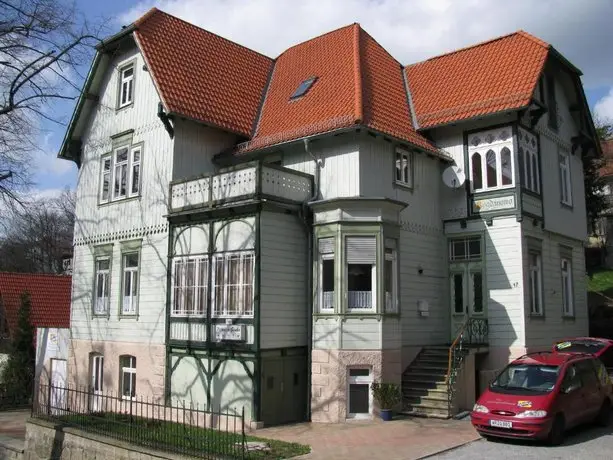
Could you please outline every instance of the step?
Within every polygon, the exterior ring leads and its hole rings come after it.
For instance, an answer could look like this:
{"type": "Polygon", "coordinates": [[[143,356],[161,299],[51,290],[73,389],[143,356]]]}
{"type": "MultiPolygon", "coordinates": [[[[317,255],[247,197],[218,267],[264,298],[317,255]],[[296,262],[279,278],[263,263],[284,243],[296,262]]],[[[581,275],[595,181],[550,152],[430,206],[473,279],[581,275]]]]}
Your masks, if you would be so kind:
{"type": "Polygon", "coordinates": [[[448,409],[444,409],[428,407],[424,405],[417,406],[405,405],[401,413],[405,415],[415,416],[419,417],[436,418],[446,419],[450,418],[450,415],[448,409]]]}
{"type": "Polygon", "coordinates": [[[446,396],[443,398],[417,397],[403,397],[403,406],[422,407],[426,407],[447,410],[449,406],[449,402],[446,396]]]}
{"type": "Polygon", "coordinates": [[[415,363],[422,363],[420,362],[429,363],[443,364],[447,366],[449,361],[447,356],[440,355],[423,355],[425,356],[420,355],[412,362],[415,363]]]}
{"type": "Polygon", "coordinates": [[[408,368],[403,375],[403,379],[413,378],[424,381],[438,382],[442,381],[444,382],[446,378],[446,372],[433,372],[429,370],[421,370],[412,368],[408,368]]]}
{"type": "Polygon", "coordinates": [[[423,389],[442,391],[448,391],[448,386],[444,381],[438,382],[440,381],[424,380],[416,378],[411,378],[409,379],[403,379],[402,384],[402,390],[425,390],[423,389]]]}
{"type": "Polygon", "coordinates": [[[406,387],[402,389],[403,397],[431,397],[435,399],[442,398],[447,400],[448,394],[448,390],[445,386],[445,389],[435,388],[424,388],[406,387]]]}
{"type": "Polygon", "coordinates": [[[420,363],[415,363],[410,366],[407,370],[411,370],[411,369],[415,370],[431,372],[438,374],[442,373],[447,374],[448,366],[439,365],[435,364],[426,364],[419,362],[420,363]]]}

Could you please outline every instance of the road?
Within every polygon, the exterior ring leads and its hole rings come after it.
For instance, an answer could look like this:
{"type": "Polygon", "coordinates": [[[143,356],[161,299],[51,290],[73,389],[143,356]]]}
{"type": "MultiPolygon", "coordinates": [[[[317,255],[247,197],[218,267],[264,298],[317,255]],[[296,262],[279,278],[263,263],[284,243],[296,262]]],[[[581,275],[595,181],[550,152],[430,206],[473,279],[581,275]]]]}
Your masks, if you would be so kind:
{"type": "Polygon", "coordinates": [[[571,460],[609,460],[613,458],[613,426],[603,428],[586,425],[586,426],[569,432],[563,445],[556,447],[550,447],[543,444],[503,440],[495,441],[478,440],[459,448],[429,458],[441,460],[475,460],[479,459],[512,460],[519,459],[526,460],[530,459],[539,460],[550,459],[571,460]]]}

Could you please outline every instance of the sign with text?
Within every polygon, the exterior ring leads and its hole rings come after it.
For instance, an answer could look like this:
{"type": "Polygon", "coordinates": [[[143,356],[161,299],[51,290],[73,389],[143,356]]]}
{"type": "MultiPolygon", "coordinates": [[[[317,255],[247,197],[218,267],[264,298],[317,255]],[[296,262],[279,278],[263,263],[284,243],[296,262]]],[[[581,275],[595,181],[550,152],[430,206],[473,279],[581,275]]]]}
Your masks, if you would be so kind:
{"type": "Polygon", "coordinates": [[[221,324],[217,324],[215,327],[216,341],[245,341],[245,325],[221,324]]]}
{"type": "Polygon", "coordinates": [[[488,198],[480,199],[473,201],[473,213],[479,213],[496,211],[515,208],[515,195],[508,195],[510,196],[488,198]]]}

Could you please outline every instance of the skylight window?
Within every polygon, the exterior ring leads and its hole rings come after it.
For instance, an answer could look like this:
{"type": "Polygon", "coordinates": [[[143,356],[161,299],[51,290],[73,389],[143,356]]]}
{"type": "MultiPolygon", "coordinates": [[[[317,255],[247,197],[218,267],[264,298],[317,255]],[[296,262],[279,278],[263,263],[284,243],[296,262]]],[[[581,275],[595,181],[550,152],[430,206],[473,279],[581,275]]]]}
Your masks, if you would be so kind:
{"type": "Polygon", "coordinates": [[[290,98],[291,101],[291,99],[295,99],[301,97],[307,93],[317,79],[317,77],[310,77],[302,82],[295,91],[290,98]]]}

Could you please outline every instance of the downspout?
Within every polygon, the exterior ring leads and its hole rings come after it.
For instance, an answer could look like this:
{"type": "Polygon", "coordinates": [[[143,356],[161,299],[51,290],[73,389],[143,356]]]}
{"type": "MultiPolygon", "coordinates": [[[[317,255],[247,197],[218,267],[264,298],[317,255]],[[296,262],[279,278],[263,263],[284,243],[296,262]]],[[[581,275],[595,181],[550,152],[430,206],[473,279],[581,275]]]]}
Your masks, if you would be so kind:
{"type": "Polygon", "coordinates": [[[303,202],[300,211],[300,219],[304,227],[307,240],[306,262],[307,264],[307,281],[306,285],[307,305],[306,321],[307,327],[307,406],[307,420],[311,421],[311,382],[312,378],[311,374],[312,364],[311,360],[312,346],[313,297],[313,236],[312,215],[308,203],[319,199],[320,191],[320,175],[322,160],[312,154],[309,147],[309,139],[305,138],[304,141],[305,152],[312,158],[315,164],[315,170],[312,196],[303,202]]]}

